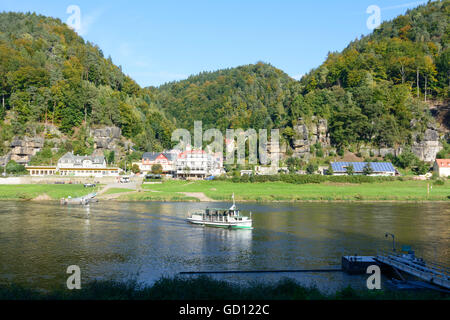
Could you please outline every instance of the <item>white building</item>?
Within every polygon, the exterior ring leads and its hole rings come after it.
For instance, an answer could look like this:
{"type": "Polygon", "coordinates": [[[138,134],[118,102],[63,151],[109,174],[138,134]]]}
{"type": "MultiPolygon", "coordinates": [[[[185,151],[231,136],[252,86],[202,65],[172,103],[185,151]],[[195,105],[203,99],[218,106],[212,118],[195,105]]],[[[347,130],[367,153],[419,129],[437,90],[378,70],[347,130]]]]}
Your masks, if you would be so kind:
{"type": "Polygon", "coordinates": [[[434,163],[433,168],[434,172],[440,177],[449,177],[450,175],[450,159],[436,159],[434,163]]]}
{"type": "Polygon", "coordinates": [[[28,171],[30,176],[44,176],[55,175],[57,171],[57,167],[55,166],[26,166],[27,171],[28,171]]]}
{"type": "Polygon", "coordinates": [[[160,153],[152,152],[147,152],[143,154],[141,162],[137,163],[132,163],[138,165],[141,172],[145,174],[151,173],[152,167],[157,164],[161,165],[164,174],[168,175],[172,175],[176,170],[176,165],[177,154],[173,152],[158,152],[160,153]]]}
{"type": "Polygon", "coordinates": [[[202,179],[206,177],[211,176],[219,175],[223,173],[223,158],[221,154],[211,154],[206,152],[202,150],[188,150],[179,154],[176,161],[176,173],[177,177],[184,178],[202,179]]]}
{"type": "Polygon", "coordinates": [[[333,175],[348,175],[348,169],[346,168],[352,167],[353,175],[364,175],[364,168],[369,165],[372,170],[371,176],[396,176],[397,172],[392,163],[388,162],[332,162],[331,166],[333,170],[333,175]]]}
{"type": "Polygon", "coordinates": [[[108,176],[119,176],[120,168],[109,168],[107,167],[105,158],[102,156],[82,156],[74,155],[73,152],[68,152],[62,157],[58,161],[57,168],[57,172],[62,176],[79,176],[88,177],[93,176],[97,177],[108,176]]]}

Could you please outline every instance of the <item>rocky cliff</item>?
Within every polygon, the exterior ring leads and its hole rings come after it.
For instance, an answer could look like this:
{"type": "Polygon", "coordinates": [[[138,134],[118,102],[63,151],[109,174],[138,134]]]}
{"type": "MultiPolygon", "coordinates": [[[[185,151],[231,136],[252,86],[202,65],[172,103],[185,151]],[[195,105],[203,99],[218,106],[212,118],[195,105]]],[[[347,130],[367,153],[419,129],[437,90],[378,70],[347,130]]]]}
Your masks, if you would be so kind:
{"type": "Polygon", "coordinates": [[[294,151],[293,156],[308,159],[311,155],[310,153],[311,147],[317,143],[321,144],[322,148],[327,149],[331,147],[330,139],[328,129],[328,123],[326,119],[318,119],[313,117],[311,123],[307,123],[301,118],[299,119],[297,125],[293,127],[296,133],[294,138],[293,145],[294,151]]]}
{"type": "MultiPolygon", "coordinates": [[[[294,128],[296,134],[293,141],[293,156],[306,159],[311,158],[311,147],[319,142],[324,150],[325,155],[332,149],[328,129],[328,123],[326,119],[318,119],[313,117],[311,122],[306,122],[300,118],[297,125],[294,128]]],[[[429,123],[428,127],[423,135],[415,133],[413,137],[414,142],[411,148],[412,152],[421,160],[429,162],[434,161],[438,152],[443,148],[440,140],[443,136],[444,132],[433,123],[429,123]]],[[[359,151],[362,157],[368,157],[372,156],[379,157],[383,157],[389,154],[396,156],[400,155],[404,149],[403,147],[393,148],[384,147],[378,148],[363,146],[359,151]]],[[[411,125],[414,126],[413,122],[411,125]]]]}

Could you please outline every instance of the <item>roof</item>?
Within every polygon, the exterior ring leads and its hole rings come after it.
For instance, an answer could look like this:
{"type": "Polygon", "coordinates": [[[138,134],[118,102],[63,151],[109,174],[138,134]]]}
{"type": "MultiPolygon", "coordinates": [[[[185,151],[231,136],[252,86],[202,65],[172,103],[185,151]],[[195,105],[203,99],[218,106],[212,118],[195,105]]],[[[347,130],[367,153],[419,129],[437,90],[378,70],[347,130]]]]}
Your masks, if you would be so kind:
{"type": "Polygon", "coordinates": [[[104,156],[83,156],[75,155],[71,152],[68,152],[58,160],[60,161],[63,159],[67,159],[72,161],[76,163],[80,163],[84,161],[85,160],[89,160],[93,162],[93,163],[102,164],[105,160],[104,156]]]}
{"type": "Polygon", "coordinates": [[[436,159],[436,164],[437,162],[438,167],[443,167],[450,168],[450,159],[436,159]]]}
{"type": "MultiPolygon", "coordinates": [[[[364,167],[366,166],[368,162],[333,162],[335,163],[331,163],[332,168],[334,172],[346,172],[346,168],[350,166],[354,166],[353,167],[354,172],[363,172],[364,167]]],[[[375,173],[376,172],[397,172],[391,162],[369,162],[369,164],[375,173]]]]}
{"type": "Polygon", "coordinates": [[[147,152],[145,153],[144,153],[142,157],[143,159],[147,159],[151,161],[153,161],[162,153],[152,152],[147,152]]]}
{"type": "Polygon", "coordinates": [[[177,157],[177,155],[173,153],[161,152],[147,152],[143,154],[142,158],[146,160],[154,161],[161,155],[162,155],[168,159],[170,161],[175,161],[177,157]]]}
{"type": "Polygon", "coordinates": [[[208,155],[204,150],[186,150],[178,155],[179,160],[180,159],[187,158],[189,154],[190,155],[208,155]]]}

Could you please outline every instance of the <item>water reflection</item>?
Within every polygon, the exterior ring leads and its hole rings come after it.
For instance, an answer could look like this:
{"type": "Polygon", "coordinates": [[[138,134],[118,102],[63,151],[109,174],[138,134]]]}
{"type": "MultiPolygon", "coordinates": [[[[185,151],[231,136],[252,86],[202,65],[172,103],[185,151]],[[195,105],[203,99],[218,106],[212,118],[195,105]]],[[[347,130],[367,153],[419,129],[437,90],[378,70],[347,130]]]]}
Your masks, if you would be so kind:
{"type": "MultiPolygon", "coordinates": [[[[392,243],[384,238],[384,232],[393,232],[401,243],[412,245],[420,256],[447,265],[450,260],[450,230],[449,226],[450,208],[447,203],[421,204],[336,204],[322,203],[300,204],[242,204],[240,208],[253,212],[254,230],[233,230],[205,228],[188,224],[184,220],[189,210],[211,206],[226,206],[230,204],[186,203],[127,203],[109,202],[93,204],[87,207],[79,206],[61,206],[55,203],[3,202],[0,208],[0,282],[13,282],[27,284],[40,288],[61,287],[65,285],[67,265],[77,265],[81,266],[83,282],[94,278],[119,280],[131,278],[150,283],[165,275],[174,275],[181,271],[325,268],[339,265],[341,256],[347,254],[372,255],[377,248],[389,248],[392,243]]],[[[228,275],[220,277],[233,281],[254,280],[276,280],[285,276],[293,277],[306,284],[316,283],[320,288],[330,288],[350,284],[363,285],[365,280],[340,274],[266,274],[262,275],[228,275]]]]}

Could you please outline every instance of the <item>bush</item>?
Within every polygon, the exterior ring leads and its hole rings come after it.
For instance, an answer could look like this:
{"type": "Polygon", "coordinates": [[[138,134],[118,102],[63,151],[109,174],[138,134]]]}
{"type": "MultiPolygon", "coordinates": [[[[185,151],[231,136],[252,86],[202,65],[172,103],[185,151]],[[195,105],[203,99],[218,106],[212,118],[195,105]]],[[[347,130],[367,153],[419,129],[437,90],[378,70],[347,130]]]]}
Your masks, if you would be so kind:
{"type": "Polygon", "coordinates": [[[158,164],[154,164],[151,168],[151,172],[154,174],[161,174],[163,173],[163,169],[162,165],[158,164]]]}
{"type": "Polygon", "coordinates": [[[324,155],[324,151],[321,149],[320,149],[316,151],[316,157],[322,158],[324,155]]]}
{"type": "Polygon", "coordinates": [[[316,166],[313,166],[315,165],[311,163],[307,166],[306,171],[309,175],[315,174],[315,173],[317,170],[316,166]]]}
{"type": "Polygon", "coordinates": [[[309,175],[287,174],[282,174],[280,175],[260,175],[236,177],[228,178],[224,176],[215,177],[214,180],[219,181],[231,181],[235,183],[246,183],[248,182],[253,183],[276,182],[282,182],[296,184],[318,184],[327,182],[340,183],[351,183],[355,184],[384,182],[389,181],[403,180],[406,178],[398,177],[384,177],[376,176],[376,177],[360,175],[346,176],[335,176],[329,175],[325,176],[321,175],[309,175]]]}
{"type": "Polygon", "coordinates": [[[6,168],[6,172],[9,174],[16,175],[27,175],[28,173],[28,172],[24,166],[17,163],[13,160],[12,160],[7,164],[6,168]]]}

